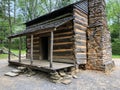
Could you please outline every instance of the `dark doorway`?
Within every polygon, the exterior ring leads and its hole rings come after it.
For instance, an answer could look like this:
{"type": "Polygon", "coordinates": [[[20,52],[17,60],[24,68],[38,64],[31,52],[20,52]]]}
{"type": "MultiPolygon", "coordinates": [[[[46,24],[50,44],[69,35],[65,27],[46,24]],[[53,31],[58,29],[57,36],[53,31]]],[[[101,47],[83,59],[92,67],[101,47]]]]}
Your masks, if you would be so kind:
{"type": "Polygon", "coordinates": [[[41,43],[42,55],[42,59],[47,60],[48,60],[48,37],[41,37],[41,43]]]}

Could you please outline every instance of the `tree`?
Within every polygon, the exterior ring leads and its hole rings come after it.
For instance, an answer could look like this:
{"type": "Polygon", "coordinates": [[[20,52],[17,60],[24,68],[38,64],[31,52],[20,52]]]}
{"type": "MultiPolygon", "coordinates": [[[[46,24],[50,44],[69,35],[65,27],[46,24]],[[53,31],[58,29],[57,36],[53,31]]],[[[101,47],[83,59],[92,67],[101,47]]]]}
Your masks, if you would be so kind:
{"type": "Polygon", "coordinates": [[[108,25],[111,32],[112,40],[112,48],[113,54],[119,54],[120,56],[120,51],[119,53],[120,49],[119,46],[120,48],[120,0],[108,0],[107,5],[107,11],[108,25]]]}
{"type": "Polygon", "coordinates": [[[119,38],[120,41],[120,0],[108,0],[107,5],[107,12],[108,24],[110,29],[112,33],[112,38],[114,39],[115,38],[119,38]]]}

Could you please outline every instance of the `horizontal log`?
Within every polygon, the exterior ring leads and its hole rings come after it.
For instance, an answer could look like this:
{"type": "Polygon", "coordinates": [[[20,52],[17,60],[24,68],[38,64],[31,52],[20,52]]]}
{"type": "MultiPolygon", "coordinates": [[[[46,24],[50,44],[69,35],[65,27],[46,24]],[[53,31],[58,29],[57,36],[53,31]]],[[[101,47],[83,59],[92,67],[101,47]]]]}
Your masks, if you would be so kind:
{"type": "Polygon", "coordinates": [[[86,46],[82,46],[76,45],[76,48],[82,48],[86,49],[86,46]]]}
{"type": "MultiPolygon", "coordinates": [[[[33,40],[39,39],[41,37],[36,36],[38,37],[33,37],[33,40]]],[[[31,38],[27,38],[27,41],[31,40],[31,38]]]]}
{"type": "Polygon", "coordinates": [[[75,42],[75,45],[84,46],[86,46],[86,43],[84,42],[75,42]]]}
{"type": "Polygon", "coordinates": [[[61,43],[56,43],[52,44],[55,46],[56,45],[65,45],[68,44],[66,45],[73,44],[73,42],[63,42],[61,43]]]}
{"type": "Polygon", "coordinates": [[[58,56],[66,56],[73,55],[73,52],[71,51],[67,51],[63,52],[53,52],[53,55],[58,56]]]}
{"type": "Polygon", "coordinates": [[[75,21],[77,18],[77,20],[82,22],[86,24],[87,26],[88,24],[88,19],[85,20],[82,16],[78,15],[80,16],[76,15],[74,15],[75,21]]]}
{"type": "Polygon", "coordinates": [[[61,49],[57,50],[53,50],[53,52],[64,52],[73,51],[73,49],[61,49]]]}
{"type": "MultiPolygon", "coordinates": [[[[33,50],[33,53],[40,53],[40,50],[33,50]]],[[[30,49],[26,52],[30,53],[32,51],[30,49]]]]}
{"type": "Polygon", "coordinates": [[[75,52],[78,53],[86,53],[86,51],[87,53],[86,48],[79,48],[75,49],[75,52]]]}
{"type": "MultiPolygon", "coordinates": [[[[39,58],[40,54],[39,53],[37,54],[33,54],[33,57],[37,57],[38,56],[39,58]]],[[[27,56],[31,56],[28,52],[27,55],[27,56]]]]}
{"type": "Polygon", "coordinates": [[[75,42],[82,42],[86,43],[86,40],[76,39],[75,38],[75,42]]]}
{"type": "MultiPolygon", "coordinates": [[[[40,48],[40,45],[33,45],[33,48],[40,48]]],[[[27,48],[30,48],[32,46],[27,46],[27,48]]]]}
{"type": "Polygon", "coordinates": [[[73,35],[73,32],[69,32],[71,31],[67,32],[66,32],[54,34],[54,37],[60,37],[65,36],[69,36],[73,35]]]}
{"type": "Polygon", "coordinates": [[[86,31],[87,29],[88,28],[80,24],[76,23],[74,23],[74,27],[76,30],[76,28],[80,30],[86,31]]]}
{"type": "Polygon", "coordinates": [[[74,18],[77,18],[75,19],[79,18],[79,20],[81,20],[83,22],[88,22],[88,19],[82,16],[75,12],[74,14],[74,18]]]}
{"type": "Polygon", "coordinates": [[[74,28],[72,27],[74,26],[70,25],[66,27],[66,25],[64,26],[56,28],[58,29],[54,32],[60,31],[66,29],[66,30],[69,29],[67,30],[74,28]]]}
{"type": "MultiPolygon", "coordinates": [[[[39,56],[33,56],[33,60],[39,60],[39,56]]],[[[28,59],[30,59],[30,56],[25,57],[28,59]]],[[[33,62],[34,64],[34,61],[33,62]]]]}
{"type": "MultiPolygon", "coordinates": [[[[33,41],[33,45],[39,45],[41,43],[38,41],[34,42],[33,41]]],[[[27,42],[28,47],[30,45],[32,44],[29,42],[27,42]]]]}
{"type": "Polygon", "coordinates": [[[65,42],[72,42],[73,40],[73,38],[64,38],[66,39],[61,39],[57,40],[59,39],[55,40],[54,38],[54,43],[58,43],[65,42]]]}
{"type": "Polygon", "coordinates": [[[58,28],[55,32],[54,30],[54,35],[57,34],[68,32],[72,32],[73,28],[73,25],[72,28],[68,29],[65,28],[65,29],[58,30],[58,28]]]}
{"type": "Polygon", "coordinates": [[[86,58],[86,53],[76,53],[75,57],[78,58],[86,58]]]}
{"type": "Polygon", "coordinates": [[[75,34],[86,35],[86,32],[77,28],[74,29],[75,34]]]}
{"type": "Polygon", "coordinates": [[[83,60],[75,59],[77,60],[77,64],[86,64],[87,62],[87,60],[83,60]]]}
{"type": "Polygon", "coordinates": [[[86,37],[81,35],[77,35],[73,37],[76,39],[82,40],[86,40],[86,37]]]}
{"type": "Polygon", "coordinates": [[[58,46],[54,46],[53,48],[54,50],[63,49],[69,49],[73,48],[73,45],[60,45],[58,46]]]}
{"type": "Polygon", "coordinates": [[[71,38],[73,37],[71,36],[65,36],[67,37],[63,37],[59,38],[61,37],[57,38],[54,38],[54,40],[66,39],[71,38]]]}
{"type": "Polygon", "coordinates": [[[75,21],[73,22],[81,25],[85,27],[89,26],[88,25],[84,23],[79,21],[80,20],[75,19],[77,20],[73,20],[75,21]]]}
{"type": "MultiPolygon", "coordinates": [[[[35,39],[34,38],[33,43],[39,41],[41,39],[35,39]]],[[[31,41],[32,40],[27,40],[27,43],[30,43],[31,41]]]]}
{"type": "Polygon", "coordinates": [[[87,15],[83,13],[79,10],[76,8],[73,9],[74,13],[78,13],[80,15],[86,18],[88,18],[88,16],[87,15]]]}
{"type": "Polygon", "coordinates": [[[56,59],[72,59],[74,57],[72,56],[57,56],[53,55],[53,58],[56,59]]]}

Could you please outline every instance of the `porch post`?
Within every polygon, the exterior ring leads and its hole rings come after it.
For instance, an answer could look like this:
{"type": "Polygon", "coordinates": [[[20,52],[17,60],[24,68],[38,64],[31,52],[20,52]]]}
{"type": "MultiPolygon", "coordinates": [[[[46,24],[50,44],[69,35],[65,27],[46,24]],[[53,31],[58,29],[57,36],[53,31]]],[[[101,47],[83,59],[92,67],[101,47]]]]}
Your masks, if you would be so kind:
{"type": "Polygon", "coordinates": [[[30,60],[32,65],[33,61],[33,35],[31,35],[31,59],[30,60]]]}
{"type": "Polygon", "coordinates": [[[51,36],[50,49],[50,68],[54,67],[53,66],[52,64],[53,60],[53,31],[51,31],[51,36]]]}
{"type": "Polygon", "coordinates": [[[22,42],[22,38],[20,36],[19,41],[19,62],[21,62],[21,54],[22,42]]]}
{"type": "Polygon", "coordinates": [[[8,54],[8,62],[10,62],[11,58],[11,37],[8,42],[9,42],[9,46],[7,47],[9,47],[8,54]]]}

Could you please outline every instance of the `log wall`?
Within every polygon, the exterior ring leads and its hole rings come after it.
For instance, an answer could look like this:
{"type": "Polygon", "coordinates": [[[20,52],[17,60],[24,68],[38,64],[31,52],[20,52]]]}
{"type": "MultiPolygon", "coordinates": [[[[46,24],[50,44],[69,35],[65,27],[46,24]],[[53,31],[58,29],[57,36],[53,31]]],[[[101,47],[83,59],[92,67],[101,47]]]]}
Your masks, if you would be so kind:
{"type": "Polygon", "coordinates": [[[73,39],[73,35],[74,37],[73,32],[73,22],[71,21],[66,24],[58,28],[57,29],[54,33],[54,37],[53,52],[53,61],[62,62],[70,63],[74,63],[73,57],[74,59],[73,54],[73,43],[74,45],[73,39]]]}
{"type": "MultiPolygon", "coordinates": [[[[73,48],[73,43],[74,45],[73,39],[74,35],[73,34],[73,23],[74,22],[70,21],[69,22],[59,27],[58,27],[56,31],[54,31],[53,51],[53,61],[60,62],[74,63],[73,48]]],[[[41,45],[40,41],[40,37],[46,36],[50,37],[50,33],[39,34],[39,32],[36,34],[34,34],[33,45],[33,59],[42,59],[42,53],[40,49],[41,46],[39,45],[41,45]]],[[[31,39],[30,41],[30,36],[27,36],[27,58],[30,58],[30,43],[31,39]]],[[[50,59],[49,55],[48,58],[50,59]]],[[[50,45],[50,42],[49,43],[50,45]]]]}
{"type": "Polygon", "coordinates": [[[73,9],[74,15],[74,22],[73,20],[74,24],[74,35],[75,33],[74,40],[74,53],[75,59],[77,64],[86,64],[87,60],[87,56],[86,49],[87,51],[86,42],[86,37],[87,39],[86,32],[88,24],[88,19],[87,14],[83,13],[79,8],[75,8],[73,9]]]}
{"type": "MultiPolygon", "coordinates": [[[[40,39],[39,35],[33,35],[33,59],[40,59],[40,39]]],[[[31,37],[29,36],[28,35],[26,39],[28,40],[26,40],[27,44],[26,46],[27,50],[27,51],[26,55],[28,59],[30,59],[31,47],[31,37]]]]}

